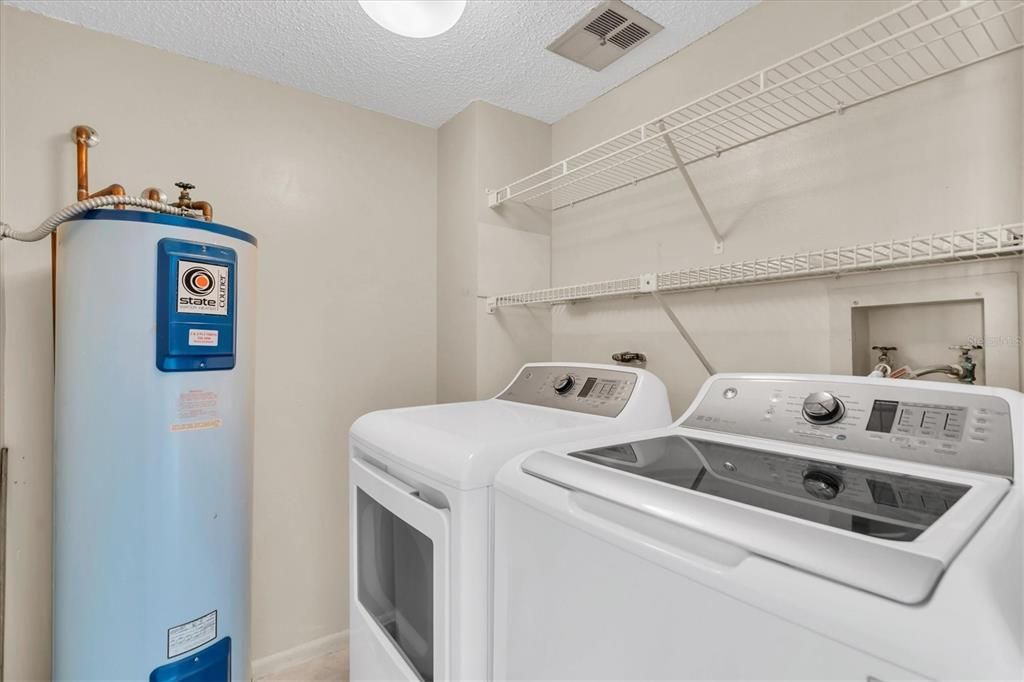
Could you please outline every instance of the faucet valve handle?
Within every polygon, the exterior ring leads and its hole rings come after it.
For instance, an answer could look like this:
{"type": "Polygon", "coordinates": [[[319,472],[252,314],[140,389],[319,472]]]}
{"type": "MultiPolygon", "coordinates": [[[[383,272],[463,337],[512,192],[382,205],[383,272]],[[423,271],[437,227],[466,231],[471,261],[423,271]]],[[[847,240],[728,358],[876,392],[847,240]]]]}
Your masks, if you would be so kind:
{"type": "Polygon", "coordinates": [[[643,366],[647,363],[647,358],[645,354],[639,352],[629,351],[625,351],[621,352],[615,353],[612,356],[613,361],[620,364],[643,366]]]}
{"type": "Polygon", "coordinates": [[[181,190],[179,195],[177,205],[178,205],[184,208],[189,208],[191,204],[191,198],[189,194],[189,190],[194,189],[196,185],[183,181],[179,181],[174,184],[181,190]]]}
{"type": "Polygon", "coordinates": [[[956,345],[949,346],[950,349],[959,351],[958,365],[961,372],[958,381],[965,384],[974,384],[976,380],[977,363],[970,353],[983,349],[983,345],[972,343],[956,345]]]}
{"type": "Polygon", "coordinates": [[[881,345],[872,346],[872,350],[879,352],[877,363],[882,364],[889,365],[891,361],[889,356],[889,352],[898,350],[898,347],[881,345]]]}

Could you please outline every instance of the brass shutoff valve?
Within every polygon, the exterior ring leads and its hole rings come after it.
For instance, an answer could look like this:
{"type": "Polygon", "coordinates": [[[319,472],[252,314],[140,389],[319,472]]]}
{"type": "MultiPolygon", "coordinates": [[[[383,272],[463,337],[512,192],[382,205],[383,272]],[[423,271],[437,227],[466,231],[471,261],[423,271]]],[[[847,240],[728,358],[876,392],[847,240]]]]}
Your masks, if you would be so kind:
{"type": "Polygon", "coordinates": [[[176,187],[180,188],[181,191],[179,195],[177,205],[186,208],[190,206],[192,201],[188,190],[195,189],[195,185],[184,181],[175,182],[176,187]]]}
{"type": "Polygon", "coordinates": [[[189,190],[195,189],[195,185],[184,181],[175,182],[175,186],[181,190],[177,201],[171,205],[176,207],[188,209],[202,212],[203,218],[208,222],[212,221],[213,215],[213,209],[211,204],[205,201],[193,200],[189,194],[189,190]]]}

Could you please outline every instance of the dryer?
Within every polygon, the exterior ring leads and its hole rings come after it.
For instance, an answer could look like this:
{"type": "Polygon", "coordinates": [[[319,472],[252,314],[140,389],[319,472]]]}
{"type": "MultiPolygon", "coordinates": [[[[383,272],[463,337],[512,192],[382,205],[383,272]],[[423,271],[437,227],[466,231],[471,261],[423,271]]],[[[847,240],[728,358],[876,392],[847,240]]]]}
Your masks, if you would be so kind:
{"type": "Polygon", "coordinates": [[[1024,600],[1022,566],[1024,499],[1013,479],[1022,466],[1022,395],[1006,389],[840,376],[716,375],[706,382],[690,409],[673,427],[536,449],[509,462],[496,476],[494,674],[496,679],[1021,679],[1024,600]]]}
{"type": "Polygon", "coordinates": [[[650,372],[623,366],[541,363],[525,365],[502,393],[490,400],[386,410],[367,414],[355,422],[350,433],[350,534],[351,558],[350,655],[351,679],[426,680],[462,679],[479,680],[490,677],[493,478],[499,467],[517,454],[540,445],[620,433],[671,424],[666,386],[650,372]]]}

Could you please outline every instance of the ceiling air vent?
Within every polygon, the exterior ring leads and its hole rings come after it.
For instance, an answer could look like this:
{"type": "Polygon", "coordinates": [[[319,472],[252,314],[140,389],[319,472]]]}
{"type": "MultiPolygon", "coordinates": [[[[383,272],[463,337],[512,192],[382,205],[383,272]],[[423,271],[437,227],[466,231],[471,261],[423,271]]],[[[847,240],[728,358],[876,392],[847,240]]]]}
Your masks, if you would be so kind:
{"type": "Polygon", "coordinates": [[[652,35],[662,30],[662,26],[634,9],[620,0],[606,0],[592,10],[565,33],[548,46],[549,50],[596,71],[601,70],[652,35]]]}
{"type": "Polygon", "coordinates": [[[608,37],[608,40],[624,50],[628,50],[630,47],[639,42],[649,35],[649,31],[636,23],[630,23],[620,31],[608,37]]]}
{"type": "Polygon", "coordinates": [[[585,26],[585,30],[601,38],[605,38],[613,31],[627,21],[625,17],[610,9],[605,9],[597,18],[590,22],[585,26]]]}

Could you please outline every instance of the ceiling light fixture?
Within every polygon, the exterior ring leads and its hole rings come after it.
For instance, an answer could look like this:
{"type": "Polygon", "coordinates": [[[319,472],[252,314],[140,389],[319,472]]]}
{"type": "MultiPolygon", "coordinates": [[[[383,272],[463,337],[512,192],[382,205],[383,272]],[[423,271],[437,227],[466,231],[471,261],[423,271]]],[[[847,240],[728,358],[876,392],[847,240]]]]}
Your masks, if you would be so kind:
{"type": "Polygon", "coordinates": [[[425,38],[437,36],[449,30],[458,22],[464,11],[467,0],[359,0],[359,4],[369,17],[387,30],[403,36],[415,38],[425,38]]]}

